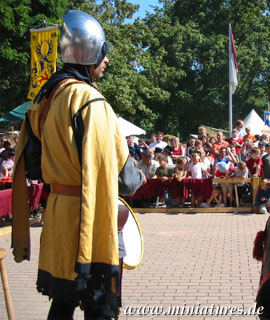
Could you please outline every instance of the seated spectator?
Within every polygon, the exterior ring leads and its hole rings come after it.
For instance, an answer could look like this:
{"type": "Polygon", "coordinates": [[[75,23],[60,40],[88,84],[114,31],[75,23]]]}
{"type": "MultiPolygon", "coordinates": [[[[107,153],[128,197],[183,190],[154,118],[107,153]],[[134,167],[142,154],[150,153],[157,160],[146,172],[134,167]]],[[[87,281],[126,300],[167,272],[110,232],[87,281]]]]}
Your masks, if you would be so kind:
{"type": "MultiPolygon", "coordinates": [[[[200,157],[198,153],[192,153],[191,156],[191,161],[188,166],[188,176],[189,176],[193,179],[199,179],[203,178],[203,175],[208,176],[208,174],[203,163],[201,162],[200,161],[200,157]]],[[[202,195],[196,196],[193,194],[191,194],[191,206],[194,207],[199,207],[202,200],[202,195]]]]}
{"type": "Polygon", "coordinates": [[[251,156],[251,150],[253,146],[253,141],[250,139],[246,139],[243,144],[240,150],[241,155],[241,159],[245,161],[249,160],[251,156]]]}
{"type": "Polygon", "coordinates": [[[229,155],[228,153],[228,149],[230,148],[222,147],[219,151],[219,156],[215,159],[214,163],[213,172],[214,176],[216,173],[216,167],[217,163],[222,162],[228,163],[231,164],[236,162],[237,161],[234,156],[230,153],[229,155]]]}
{"type": "Polygon", "coordinates": [[[184,151],[181,145],[180,144],[179,139],[180,138],[176,137],[172,139],[172,159],[175,163],[176,161],[176,160],[180,157],[184,155],[184,151]]]}
{"type": "Polygon", "coordinates": [[[174,164],[172,158],[173,149],[168,145],[163,149],[162,154],[163,154],[167,157],[168,165],[169,166],[174,166],[174,164]]]}
{"type": "Polygon", "coordinates": [[[199,132],[198,137],[198,139],[201,139],[202,136],[207,136],[207,131],[205,127],[201,126],[198,128],[198,134],[199,132]]]}
{"type": "Polygon", "coordinates": [[[8,140],[4,137],[1,138],[0,150],[0,154],[3,153],[1,152],[5,150],[4,143],[8,140]]]}
{"type": "Polygon", "coordinates": [[[256,140],[255,135],[254,137],[251,133],[251,127],[247,127],[245,128],[246,134],[243,138],[243,142],[247,139],[251,139],[254,143],[256,140]]]}
{"type": "MultiPolygon", "coordinates": [[[[160,166],[158,167],[156,171],[157,179],[159,179],[163,182],[167,181],[170,178],[174,177],[176,174],[176,172],[175,167],[172,167],[168,166],[168,161],[166,156],[164,155],[160,155],[159,162],[160,166]]],[[[169,208],[171,207],[172,203],[172,199],[170,194],[168,190],[166,189],[164,192],[164,197],[166,206],[169,208]]]]}
{"type": "MultiPolygon", "coordinates": [[[[175,179],[180,182],[184,179],[186,178],[187,174],[187,161],[185,157],[181,157],[176,160],[176,175],[175,179]]],[[[181,197],[176,198],[177,206],[180,207],[184,207],[185,203],[185,199],[182,195],[181,197]]]]}
{"type": "Polygon", "coordinates": [[[152,133],[150,139],[150,144],[149,145],[152,143],[156,142],[157,138],[157,135],[154,133],[152,133]]]}
{"type": "MultiPolygon", "coordinates": [[[[237,167],[234,170],[234,172],[232,178],[244,178],[242,179],[248,178],[248,170],[246,166],[246,162],[244,161],[240,161],[237,163],[237,167]]],[[[247,196],[250,192],[250,185],[247,183],[238,183],[237,186],[238,195],[240,200],[247,197],[247,196]]]]}
{"type": "Polygon", "coordinates": [[[203,144],[201,140],[195,140],[195,148],[202,148],[203,146],[203,144]]]}
{"type": "Polygon", "coordinates": [[[189,150],[189,155],[188,153],[187,157],[189,160],[187,161],[190,161],[190,159],[193,153],[197,153],[196,152],[197,149],[194,147],[190,147],[189,150]]]}
{"type": "Polygon", "coordinates": [[[210,165],[210,169],[209,172],[210,176],[213,175],[214,159],[214,158],[211,152],[211,149],[207,148],[204,148],[205,156],[209,161],[210,165]]]}
{"type": "Polygon", "coordinates": [[[266,143],[267,145],[269,142],[269,138],[267,134],[262,134],[261,136],[261,140],[259,141],[262,141],[266,143]]]}
{"type": "Polygon", "coordinates": [[[1,156],[2,160],[0,166],[0,176],[1,178],[5,177],[12,176],[13,166],[14,168],[15,150],[11,148],[9,149],[4,149],[6,150],[2,151],[1,156]]]}
{"type": "Polygon", "coordinates": [[[144,174],[147,180],[148,179],[153,179],[157,178],[156,173],[157,168],[159,167],[159,163],[156,161],[152,159],[152,155],[151,151],[147,150],[144,150],[141,155],[141,161],[138,162],[137,168],[141,170],[144,174]]]}
{"type": "Polygon", "coordinates": [[[232,131],[233,135],[233,137],[229,139],[229,144],[234,146],[236,148],[236,152],[238,156],[239,160],[241,160],[241,153],[240,155],[241,148],[243,144],[243,139],[241,138],[239,138],[239,133],[237,129],[233,129],[232,131]]]}
{"type": "Polygon", "coordinates": [[[269,210],[270,189],[270,183],[268,179],[263,179],[261,183],[260,187],[257,192],[254,208],[254,212],[263,214],[268,212],[269,210]]]}
{"type": "Polygon", "coordinates": [[[127,137],[126,136],[128,146],[131,154],[132,151],[131,157],[132,155],[132,158],[136,159],[138,145],[134,142],[134,137],[135,136],[131,135],[127,137]]]}
{"type": "Polygon", "coordinates": [[[204,208],[217,207],[224,207],[225,205],[223,202],[223,196],[222,189],[220,185],[215,185],[213,188],[212,194],[210,198],[206,202],[202,202],[200,206],[200,207],[204,208]]]}
{"type": "MultiPolygon", "coordinates": [[[[207,156],[205,151],[202,147],[200,154],[201,158],[201,161],[204,165],[205,169],[208,173],[208,177],[211,176],[212,173],[211,162],[207,156]]],[[[206,178],[205,176],[204,178],[206,178]]]]}
{"type": "Polygon", "coordinates": [[[210,142],[209,141],[207,136],[204,135],[200,137],[200,139],[202,142],[203,149],[204,148],[212,148],[212,146],[210,142]]]}
{"type": "Polygon", "coordinates": [[[251,157],[250,159],[246,161],[247,167],[249,171],[249,175],[252,177],[261,177],[262,175],[262,160],[260,156],[260,150],[257,148],[255,147],[251,149],[251,157]]]}
{"type": "Polygon", "coordinates": [[[216,142],[216,141],[215,137],[211,136],[210,138],[209,136],[209,143],[211,147],[209,148],[212,148],[214,143],[216,142]]]}
{"type": "Polygon", "coordinates": [[[176,180],[180,182],[184,179],[186,178],[187,174],[187,159],[185,157],[181,157],[177,159],[176,164],[176,180]]]}
{"type": "Polygon", "coordinates": [[[159,148],[163,150],[167,145],[167,143],[161,139],[163,139],[163,133],[161,132],[159,132],[157,133],[156,142],[154,142],[150,143],[149,147],[159,148]]]}
{"type": "Polygon", "coordinates": [[[129,147],[129,157],[132,161],[135,167],[137,167],[138,163],[138,162],[134,157],[134,149],[131,147],[129,147]]]}
{"type": "Polygon", "coordinates": [[[193,138],[191,138],[188,143],[186,151],[186,156],[190,157],[189,156],[190,154],[190,148],[194,148],[195,146],[195,141],[197,141],[193,138]]]}
{"type": "Polygon", "coordinates": [[[260,141],[258,144],[258,147],[260,151],[260,157],[262,157],[267,154],[266,149],[266,143],[264,141],[260,141]]]}
{"type": "Polygon", "coordinates": [[[213,144],[212,151],[213,154],[216,159],[219,155],[219,152],[220,148],[225,147],[226,147],[230,144],[228,142],[224,140],[224,136],[222,132],[218,131],[220,132],[217,132],[217,141],[213,144]]]}
{"type": "Polygon", "coordinates": [[[266,153],[262,158],[262,164],[263,162],[262,169],[262,174],[263,178],[270,179],[270,144],[266,144],[266,153]]]}
{"type": "Polygon", "coordinates": [[[243,120],[237,120],[237,124],[236,128],[238,131],[238,137],[242,139],[243,139],[244,135],[245,135],[244,124],[243,120]]]}
{"type": "Polygon", "coordinates": [[[12,148],[16,151],[16,148],[18,143],[19,137],[17,136],[15,136],[13,140],[14,140],[14,144],[12,148]]]}
{"type": "Polygon", "coordinates": [[[261,136],[257,134],[254,135],[254,136],[256,140],[253,142],[253,145],[256,147],[258,147],[258,145],[261,140],[261,136]]]}
{"type": "Polygon", "coordinates": [[[237,166],[237,163],[240,161],[239,158],[238,154],[236,152],[236,147],[234,145],[230,145],[227,149],[228,156],[230,160],[234,165],[235,166],[237,166]]]}
{"type": "Polygon", "coordinates": [[[145,141],[143,140],[145,139],[138,139],[138,143],[136,152],[136,156],[137,160],[141,160],[141,156],[142,152],[148,149],[149,149],[149,147],[145,141]]]}
{"type": "Polygon", "coordinates": [[[159,160],[159,166],[156,171],[157,179],[161,179],[162,181],[166,181],[170,178],[174,177],[176,175],[176,171],[175,167],[172,167],[168,166],[168,161],[167,156],[163,155],[160,155],[159,160]]]}

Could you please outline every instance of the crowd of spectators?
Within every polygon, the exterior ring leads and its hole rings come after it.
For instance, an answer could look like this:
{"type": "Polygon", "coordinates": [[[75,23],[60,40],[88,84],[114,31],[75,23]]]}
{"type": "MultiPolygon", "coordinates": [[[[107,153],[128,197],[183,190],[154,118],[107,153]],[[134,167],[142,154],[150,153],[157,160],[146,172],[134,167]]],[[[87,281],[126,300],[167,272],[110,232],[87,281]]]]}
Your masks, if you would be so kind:
{"type": "MultiPolygon", "coordinates": [[[[174,178],[178,181],[189,178],[197,179],[206,178],[236,178],[261,177],[265,179],[270,179],[270,142],[267,134],[257,135],[252,135],[251,129],[247,127],[243,129],[244,125],[242,120],[238,120],[236,128],[233,131],[232,137],[225,137],[222,131],[217,132],[215,136],[209,136],[205,127],[200,127],[197,138],[191,137],[187,144],[181,144],[178,137],[174,137],[164,142],[162,131],[152,135],[150,140],[139,139],[138,144],[134,143],[134,136],[127,137],[128,144],[130,152],[130,156],[134,161],[134,165],[141,169],[148,179],[160,179],[163,181],[174,178]]],[[[191,192],[190,199],[192,207],[209,207],[236,206],[233,183],[222,183],[213,186],[213,192],[211,198],[205,200],[201,195],[195,197],[191,192]]],[[[238,182],[237,186],[241,204],[245,202],[245,198],[250,197],[250,185],[238,182]]],[[[177,198],[174,202],[174,206],[181,207],[185,206],[185,198],[177,198]]],[[[166,201],[168,208],[174,201],[166,201]]],[[[259,212],[259,200],[255,205],[259,212]]],[[[170,198],[170,195],[163,195],[166,199],[170,198]]],[[[265,183],[268,189],[270,187],[270,183],[265,183]]],[[[263,201],[265,202],[269,201],[267,197],[263,201]]]]}
{"type": "MultiPolygon", "coordinates": [[[[249,127],[244,128],[243,120],[237,120],[237,127],[233,130],[232,137],[225,137],[222,131],[217,132],[214,136],[209,136],[205,127],[199,127],[197,138],[191,137],[186,144],[181,144],[179,138],[174,136],[165,141],[163,132],[153,133],[149,139],[140,139],[135,143],[135,136],[127,136],[127,142],[131,157],[135,164],[145,175],[147,179],[160,179],[162,182],[173,178],[180,182],[184,179],[190,178],[197,179],[215,177],[219,178],[248,177],[263,177],[262,188],[270,189],[270,143],[268,134],[257,135],[253,135],[249,127]]],[[[205,199],[201,196],[190,194],[191,207],[211,207],[234,206],[235,204],[233,183],[223,183],[219,185],[214,185],[212,195],[209,199],[205,199]]],[[[19,138],[15,137],[10,142],[6,137],[2,137],[0,148],[0,179],[12,176],[17,139],[19,138]]],[[[270,192],[266,191],[266,196],[259,198],[262,191],[259,192],[255,205],[256,210],[263,213],[270,208],[270,200],[269,205],[265,206],[270,198],[270,192]]],[[[245,183],[238,183],[237,185],[240,202],[250,195],[250,186],[245,183]]],[[[166,205],[171,206],[173,202],[177,207],[185,207],[185,197],[176,198],[174,203],[170,197],[170,194],[165,194],[166,205]]]]}
{"type": "Polygon", "coordinates": [[[3,137],[1,138],[0,151],[0,178],[4,178],[11,177],[14,165],[14,161],[16,148],[17,137],[14,141],[13,147],[11,143],[7,138],[3,137]]]}

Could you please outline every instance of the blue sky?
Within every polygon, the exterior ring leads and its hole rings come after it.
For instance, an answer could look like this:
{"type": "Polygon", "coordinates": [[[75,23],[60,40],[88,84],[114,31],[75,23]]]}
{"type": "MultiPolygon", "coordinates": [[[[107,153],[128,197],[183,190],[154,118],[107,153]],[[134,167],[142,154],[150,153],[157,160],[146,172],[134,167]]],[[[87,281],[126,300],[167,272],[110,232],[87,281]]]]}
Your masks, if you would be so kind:
{"type": "Polygon", "coordinates": [[[144,18],[146,11],[153,12],[153,8],[150,7],[150,5],[153,6],[160,6],[159,1],[157,0],[130,0],[128,1],[134,4],[139,4],[140,6],[140,7],[139,11],[134,14],[133,18],[136,19],[138,17],[144,18]]]}

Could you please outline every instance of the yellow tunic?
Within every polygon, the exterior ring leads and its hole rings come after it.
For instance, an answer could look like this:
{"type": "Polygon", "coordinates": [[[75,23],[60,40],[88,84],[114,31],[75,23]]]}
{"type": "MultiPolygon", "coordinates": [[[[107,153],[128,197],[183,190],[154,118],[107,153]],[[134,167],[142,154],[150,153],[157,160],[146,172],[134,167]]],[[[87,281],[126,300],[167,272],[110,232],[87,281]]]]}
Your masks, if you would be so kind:
{"type": "MultiPolygon", "coordinates": [[[[60,288],[54,285],[54,279],[58,283],[63,280],[62,290],[66,283],[73,282],[79,273],[93,274],[97,271],[101,274],[109,273],[113,274],[117,270],[118,260],[117,216],[118,202],[118,175],[128,158],[128,148],[117,124],[117,119],[111,107],[96,89],[82,82],[75,80],[70,80],[58,88],[55,94],[44,126],[43,133],[39,133],[39,121],[40,113],[45,103],[43,98],[40,104],[31,104],[28,110],[28,115],[33,132],[41,141],[42,147],[41,167],[44,181],[49,184],[55,183],[64,185],[81,186],[81,196],[70,196],[51,193],[48,199],[40,247],[38,289],[47,295],[60,288]],[[98,99],[81,110],[84,132],[82,142],[82,166],[80,163],[72,126],[72,118],[87,102],[98,99]]],[[[30,257],[29,241],[28,220],[26,212],[27,206],[26,199],[23,149],[28,141],[24,123],[22,128],[21,135],[17,149],[14,172],[13,199],[13,216],[14,222],[12,240],[13,253],[17,262],[30,257]]]]}

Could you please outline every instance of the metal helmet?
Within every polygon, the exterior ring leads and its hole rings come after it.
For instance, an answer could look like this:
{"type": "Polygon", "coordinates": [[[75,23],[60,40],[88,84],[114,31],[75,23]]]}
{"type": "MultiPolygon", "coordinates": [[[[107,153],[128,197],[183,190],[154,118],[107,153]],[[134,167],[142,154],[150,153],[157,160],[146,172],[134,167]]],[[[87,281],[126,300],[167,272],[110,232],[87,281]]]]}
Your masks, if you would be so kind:
{"type": "Polygon", "coordinates": [[[71,10],[66,13],[63,22],[61,32],[60,44],[61,50],[62,59],[64,63],[68,63],[86,65],[94,65],[100,60],[100,56],[102,51],[102,47],[106,44],[105,34],[101,25],[94,17],[84,12],[77,10],[71,10]]]}

